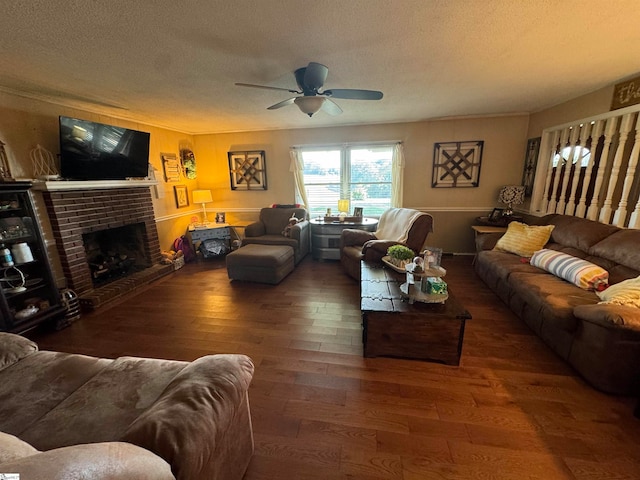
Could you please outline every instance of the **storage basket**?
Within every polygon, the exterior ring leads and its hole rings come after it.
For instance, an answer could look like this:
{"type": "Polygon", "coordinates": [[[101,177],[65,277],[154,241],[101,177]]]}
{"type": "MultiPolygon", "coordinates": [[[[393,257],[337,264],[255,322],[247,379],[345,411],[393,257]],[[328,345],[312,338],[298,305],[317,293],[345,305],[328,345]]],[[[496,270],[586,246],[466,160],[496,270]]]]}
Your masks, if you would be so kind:
{"type": "Polygon", "coordinates": [[[173,260],[173,263],[174,271],[179,269],[185,266],[185,259],[184,255],[173,260]]]}

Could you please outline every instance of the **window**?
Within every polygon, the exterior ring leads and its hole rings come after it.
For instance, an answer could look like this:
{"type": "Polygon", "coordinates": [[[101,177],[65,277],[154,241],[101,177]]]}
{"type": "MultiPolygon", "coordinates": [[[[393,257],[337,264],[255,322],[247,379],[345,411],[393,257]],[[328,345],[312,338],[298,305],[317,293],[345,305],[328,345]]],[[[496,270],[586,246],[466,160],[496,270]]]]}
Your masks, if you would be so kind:
{"type": "Polygon", "coordinates": [[[348,213],[352,215],[354,207],[362,207],[366,216],[378,216],[391,206],[393,145],[384,145],[362,146],[350,146],[301,149],[304,166],[304,179],[311,217],[323,216],[330,207],[332,214],[337,215],[338,199],[350,199],[350,209],[348,213]]]}
{"type": "Polygon", "coordinates": [[[580,160],[580,167],[586,167],[588,166],[591,154],[589,149],[584,147],[578,146],[573,147],[566,147],[562,148],[561,152],[554,155],[552,167],[557,167],[561,158],[562,160],[561,165],[566,165],[571,154],[572,149],[573,151],[573,158],[572,162],[574,165],[580,160]]]}

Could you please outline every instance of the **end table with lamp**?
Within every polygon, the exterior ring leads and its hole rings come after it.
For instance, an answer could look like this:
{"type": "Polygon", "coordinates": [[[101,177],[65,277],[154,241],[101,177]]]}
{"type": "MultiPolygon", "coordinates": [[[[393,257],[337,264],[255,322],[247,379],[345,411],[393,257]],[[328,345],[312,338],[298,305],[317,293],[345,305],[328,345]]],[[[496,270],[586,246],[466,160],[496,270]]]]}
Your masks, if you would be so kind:
{"type": "Polygon", "coordinates": [[[202,189],[204,190],[194,190],[192,194],[194,204],[202,203],[203,213],[201,223],[189,225],[187,235],[192,245],[193,251],[198,251],[200,246],[203,242],[207,242],[207,251],[211,251],[210,256],[223,256],[231,250],[231,226],[225,223],[214,223],[208,221],[205,203],[213,203],[211,190],[202,189]]]}

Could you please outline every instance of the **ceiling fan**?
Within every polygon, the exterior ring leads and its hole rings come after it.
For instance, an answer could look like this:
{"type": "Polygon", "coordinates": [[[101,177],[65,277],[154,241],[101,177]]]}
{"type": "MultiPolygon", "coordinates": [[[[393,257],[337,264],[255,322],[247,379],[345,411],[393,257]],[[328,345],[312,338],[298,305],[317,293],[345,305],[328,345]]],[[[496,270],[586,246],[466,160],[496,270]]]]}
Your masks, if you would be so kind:
{"type": "Polygon", "coordinates": [[[311,61],[307,66],[296,69],[294,73],[299,90],[243,83],[234,83],[238,86],[287,91],[301,96],[293,97],[268,107],[270,111],[292,104],[296,104],[302,112],[311,117],[321,109],[331,115],[338,115],[342,113],[342,109],[331,98],[366,100],[379,100],[383,97],[383,93],[379,91],[356,89],[332,89],[320,91],[324,85],[329,69],[324,65],[311,61]]]}

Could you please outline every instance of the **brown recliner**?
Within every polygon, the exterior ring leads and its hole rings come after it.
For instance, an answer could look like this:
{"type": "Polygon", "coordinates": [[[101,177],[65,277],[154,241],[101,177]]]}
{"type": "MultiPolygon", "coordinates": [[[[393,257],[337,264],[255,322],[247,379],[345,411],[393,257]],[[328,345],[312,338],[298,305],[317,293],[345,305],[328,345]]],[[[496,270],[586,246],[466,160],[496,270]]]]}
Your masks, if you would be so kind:
{"type": "Polygon", "coordinates": [[[245,237],[242,241],[242,246],[251,244],[270,245],[284,245],[292,247],[294,252],[294,261],[296,265],[310,252],[310,231],[307,210],[303,208],[262,208],[259,217],[258,221],[246,226],[245,231],[245,237]],[[289,222],[289,220],[294,214],[300,221],[290,229],[287,237],[283,233],[289,222]]]}
{"type": "Polygon", "coordinates": [[[370,262],[380,262],[390,246],[400,244],[407,246],[417,253],[421,251],[429,233],[433,231],[433,219],[431,215],[417,210],[405,208],[392,208],[382,213],[376,232],[370,232],[353,229],[342,230],[340,246],[340,260],[347,273],[356,280],[360,280],[361,268],[360,264],[362,260],[370,262]]]}

